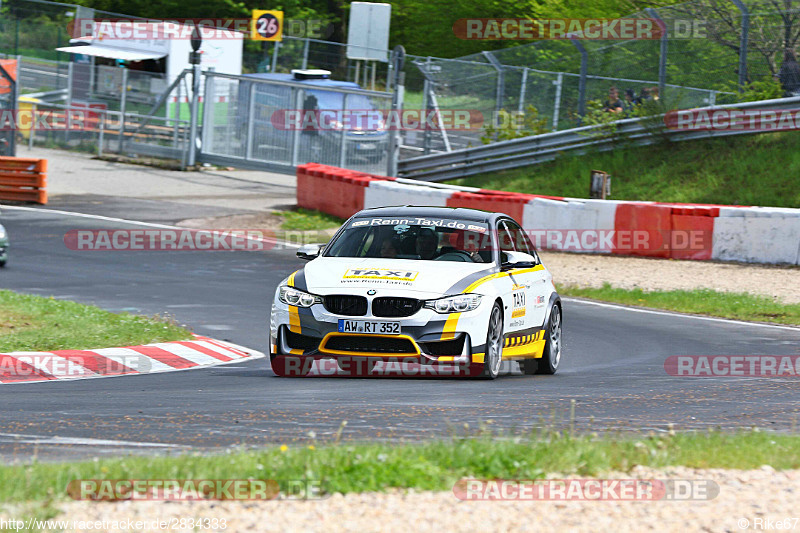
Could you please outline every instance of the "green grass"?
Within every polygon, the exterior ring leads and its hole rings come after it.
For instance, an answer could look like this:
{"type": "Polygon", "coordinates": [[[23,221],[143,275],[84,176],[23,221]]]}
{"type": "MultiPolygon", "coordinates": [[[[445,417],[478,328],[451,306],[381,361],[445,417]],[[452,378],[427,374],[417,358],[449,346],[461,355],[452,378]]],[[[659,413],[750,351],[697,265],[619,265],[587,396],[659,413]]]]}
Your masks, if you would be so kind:
{"type": "Polygon", "coordinates": [[[592,288],[569,285],[556,287],[561,296],[581,297],[616,303],[734,319],[750,321],[769,322],[793,325],[800,325],[800,304],[785,304],[768,297],[741,293],[718,292],[711,289],[655,291],[649,291],[614,288],[607,283],[601,288],[592,288]]]}
{"type": "Polygon", "coordinates": [[[319,211],[300,208],[297,209],[288,211],[274,211],[273,214],[284,218],[281,229],[286,230],[305,231],[338,228],[345,220],[319,211]]]}
{"type": "Polygon", "coordinates": [[[379,491],[391,488],[412,488],[426,490],[450,490],[457,480],[464,477],[522,479],[542,478],[546,472],[594,476],[608,471],[627,471],[637,465],[660,467],[678,465],[700,468],[726,468],[749,469],[768,464],[777,469],[800,469],[800,436],[749,431],[734,434],[717,432],[666,435],[634,438],[584,436],[574,437],[553,432],[514,438],[498,438],[487,433],[462,439],[456,438],[413,445],[372,444],[278,447],[266,450],[209,456],[197,454],[172,457],[132,457],[72,463],[41,463],[0,467],[0,502],[14,502],[66,497],[65,488],[70,481],[81,479],[228,479],[319,480],[327,493],[379,491]]]}
{"type": "Polygon", "coordinates": [[[782,132],[715,139],[699,140],[617,150],[580,156],[563,156],[554,162],[456,180],[451,183],[501,190],[559,196],[588,197],[590,171],[594,169],[606,171],[612,175],[612,198],[620,200],[643,200],[694,203],[709,203],[789,207],[800,208],[800,191],[796,177],[800,172],[800,132],[782,132]]]}
{"type": "Polygon", "coordinates": [[[123,313],[117,314],[92,306],[69,301],[16,293],[6,290],[0,290],[0,352],[23,351],[46,351],[64,349],[87,349],[134,345],[191,338],[191,333],[169,321],[158,317],[146,317],[123,313]]]}

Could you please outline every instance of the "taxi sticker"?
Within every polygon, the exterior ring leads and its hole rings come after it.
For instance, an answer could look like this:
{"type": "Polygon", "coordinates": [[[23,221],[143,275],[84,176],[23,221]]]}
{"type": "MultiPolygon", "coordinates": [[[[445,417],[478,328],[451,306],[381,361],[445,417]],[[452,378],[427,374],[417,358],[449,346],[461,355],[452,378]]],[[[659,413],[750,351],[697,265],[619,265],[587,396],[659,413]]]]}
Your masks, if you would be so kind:
{"type": "Polygon", "coordinates": [[[364,267],[349,269],[344,274],[343,279],[357,279],[384,280],[403,281],[410,282],[415,280],[418,275],[418,271],[364,267]]]}

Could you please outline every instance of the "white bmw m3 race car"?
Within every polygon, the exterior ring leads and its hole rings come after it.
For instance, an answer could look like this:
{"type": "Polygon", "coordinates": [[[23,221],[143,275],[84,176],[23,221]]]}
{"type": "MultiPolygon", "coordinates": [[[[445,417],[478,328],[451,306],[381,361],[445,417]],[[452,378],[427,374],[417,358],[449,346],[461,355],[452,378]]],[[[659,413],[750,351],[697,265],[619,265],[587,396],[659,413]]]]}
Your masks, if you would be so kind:
{"type": "Polygon", "coordinates": [[[281,282],[275,292],[270,323],[270,352],[273,371],[280,376],[308,376],[314,361],[333,359],[338,372],[353,375],[370,375],[380,364],[403,363],[407,375],[457,375],[495,379],[505,361],[518,360],[524,374],[554,374],[558,369],[562,351],[562,306],[550,275],[521,226],[507,215],[462,208],[404,206],[362,210],[346,221],[327,245],[305,245],[296,254],[310,262],[281,282]]]}

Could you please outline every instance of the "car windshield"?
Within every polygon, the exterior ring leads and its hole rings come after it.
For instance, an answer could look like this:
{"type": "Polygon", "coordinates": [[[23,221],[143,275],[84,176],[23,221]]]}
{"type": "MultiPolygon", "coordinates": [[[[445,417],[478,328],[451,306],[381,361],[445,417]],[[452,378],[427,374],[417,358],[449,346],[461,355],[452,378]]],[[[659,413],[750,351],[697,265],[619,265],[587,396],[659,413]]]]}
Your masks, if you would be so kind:
{"type": "Polygon", "coordinates": [[[344,230],[328,246],[324,255],[328,257],[343,257],[426,260],[483,263],[493,262],[493,247],[491,235],[487,225],[481,222],[431,217],[399,217],[395,218],[373,217],[351,219],[344,230]]]}

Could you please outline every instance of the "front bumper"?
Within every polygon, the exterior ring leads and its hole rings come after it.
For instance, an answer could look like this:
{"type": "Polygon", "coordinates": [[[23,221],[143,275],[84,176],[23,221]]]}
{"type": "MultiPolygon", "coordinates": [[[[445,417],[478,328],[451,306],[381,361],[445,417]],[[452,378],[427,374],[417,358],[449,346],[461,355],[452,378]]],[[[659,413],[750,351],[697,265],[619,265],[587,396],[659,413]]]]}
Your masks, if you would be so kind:
{"type": "Polygon", "coordinates": [[[475,310],[463,313],[439,314],[432,310],[423,308],[410,317],[390,318],[367,316],[346,316],[329,313],[320,303],[308,308],[300,308],[286,305],[276,299],[273,303],[270,326],[271,350],[272,355],[290,355],[317,360],[330,358],[335,359],[363,359],[393,361],[401,359],[422,364],[441,363],[482,363],[488,325],[488,313],[483,310],[490,307],[484,302],[475,310]],[[400,334],[392,335],[341,333],[338,327],[339,319],[392,321],[400,322],[400,334]]]}

